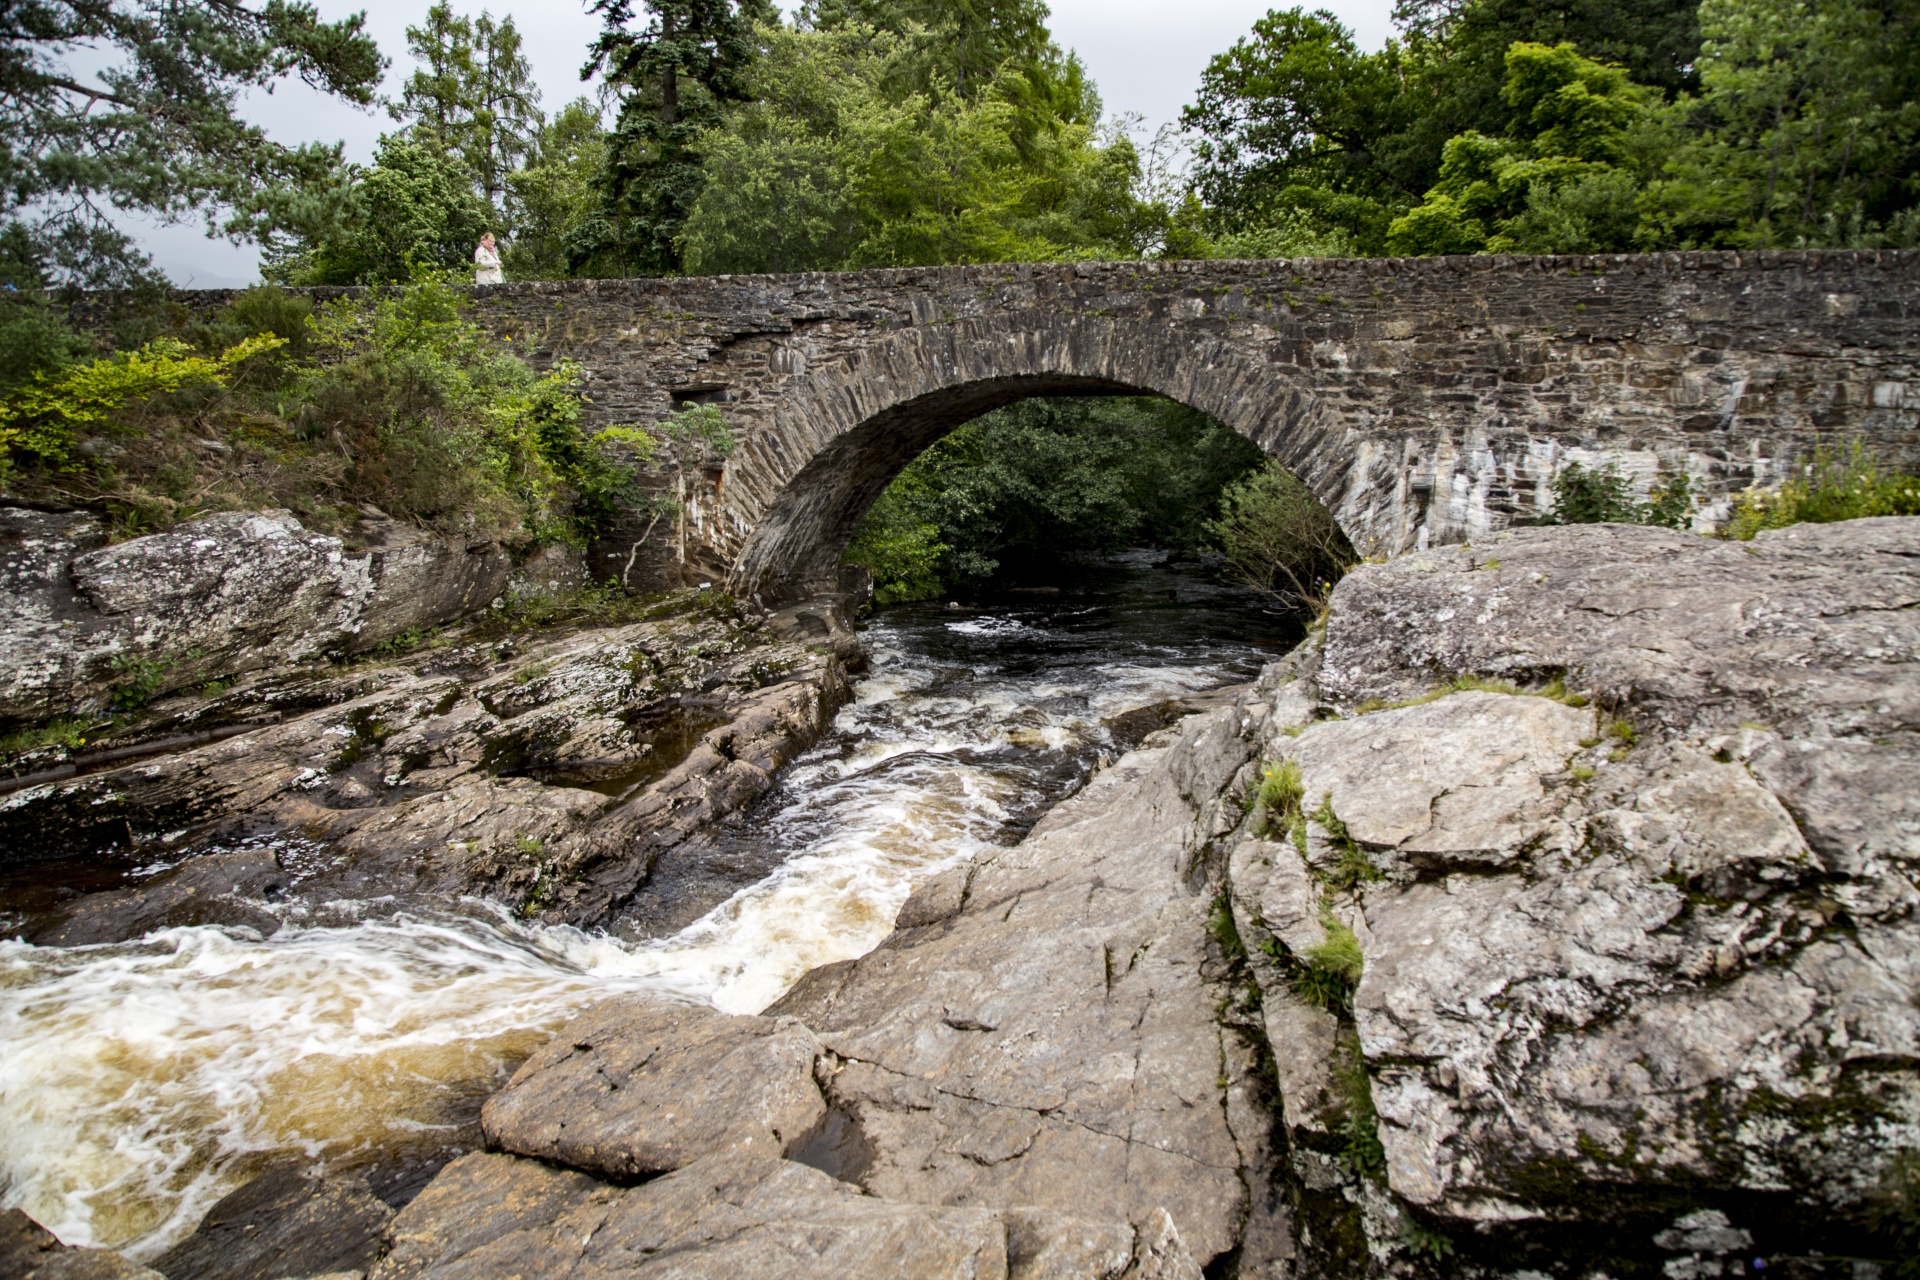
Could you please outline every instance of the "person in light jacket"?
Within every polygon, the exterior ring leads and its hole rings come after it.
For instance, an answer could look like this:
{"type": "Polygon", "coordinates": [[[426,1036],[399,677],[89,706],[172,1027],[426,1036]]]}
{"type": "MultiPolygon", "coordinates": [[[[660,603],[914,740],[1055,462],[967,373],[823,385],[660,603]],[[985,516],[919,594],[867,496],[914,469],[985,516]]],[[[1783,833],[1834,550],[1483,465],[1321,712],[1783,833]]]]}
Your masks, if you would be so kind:
{"type": "Polygon", "coordinates": [[[501,260],[496,250],[494,237],[491,232],[483,234],[474,254],[475,270],[475,284],[480,285],[503,283],[501,260]]]}

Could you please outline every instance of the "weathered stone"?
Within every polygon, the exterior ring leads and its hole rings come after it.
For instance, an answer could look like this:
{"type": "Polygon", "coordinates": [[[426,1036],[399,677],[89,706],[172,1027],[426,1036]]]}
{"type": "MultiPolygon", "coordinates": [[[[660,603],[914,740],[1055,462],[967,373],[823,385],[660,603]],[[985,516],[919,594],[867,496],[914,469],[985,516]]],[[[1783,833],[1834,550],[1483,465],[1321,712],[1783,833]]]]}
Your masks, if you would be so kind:
{"type": "MultiPolygon", "coordinates": [[[[1386,1183],[1401,1203],[1492,1235],[1529,1221],[1536,1246],[1552,1220],[1602,1222],[1621,1212],[1656,1212],[1696,1190],[1791,1194],[1791,1230],[1815,1240],[1849,1215],[1897,1152],[1920,1146],[1919,818],[1912,799],[1920,687],[1920,521],[1885,519],[1795,528],[1736,545],[1622,526],[1515,531],[1468,550],[1424,551],[1355,570],[1334,593],[1322,656],[1294,676],[1300,700],[1343,708],[1350,719],[1247,729],[1268,756],[1299,764],[1309,813],[1327,795],[1339,828],[1309,820],[1306,858],[1285,843],[1238,836],[1228,871],[1284,1094],[1325,1099],[1328,1040],[1301,1033],[1288,970],[1259,954],[1270,937],[1297,961],[1319,943],[1327,915],[1350,925],[1366,959],[1352,1010],[1386,1155],[1386,1183]],[[1383,700],[1427,697],[1461,676],[1564,683],[1601,703],[1599,718],[1541,697],[1455,692],[1416,705],[1368,711],[1383,700]]],[[[1686,1274],[1719,1274],[1720,1243],[1785,1226],[1694,1215],[1660,1238],[1686,1274]]],[[[1399,1209],[1388,1199],[1364,1212],[1376,1259],[1394,1257],[1399,1209]]],[[[1274,702],[1280,686],[1264,676],[1254,693],[1274,702]]],[[[1289,1126],[1312,1121],[1283,1097],[1289,1126]]]]}
{"type": "Polygon", "coordinates": [[[793,1013],[814,1028],[830,1053],[821,1080],[829,1101],[851,1116],[873,1151],[860,1183],[876,1195],[918,1203],[1026,1207],[1147,1227],[1164,1210],[1196,1260],[1211,1259],[1233,1245],[1246,1204],[1238,1147],[1227,1122],[1219,1027],[1213,1013],[1225,992],[1205,971],[1208,895],[1186,883],[1200,811],[1181,785],[1216,792],[1244,759],[1217,740],[1223,728],[1231,740],[1236,712],[1230,708],[1188,720],[1181,741],[1197,748],[1176,778],[1168,748],[1135,752],[1047,814],[1022,844],[978,858],[962,887],[950,873],[907,907],[915,928],[901,930],[869,956],[803,982],[769,1012],[793,1013]]]}
{"type": "Polygon", "coordinates": [[[1640,726],[1698,734],[1733,731],[1741,722],[1766,724],[1792,737],[1882,736],[1920,729],[1920,683],[1910,677],[1920,643],[1920,579],[1914,565],[1915,520],[1889,517],[1764,532],[1749,543],[1719,543],[1682,533],[1627,526],[1573,526],[1509,532],[1473,546],[1416,552],[1348,576],[1329,622],[1319,689],[1341,706],[1418,697],[1459,674],[1542,683],[1561,674],[1640,726]]]}
{"type": "MultiPolygon", "coordinates": [[[[473,314],[493,331],[578,361],[591,373],[596,415],[608,423],[656,420],[690,397],[716,404],[736,428],[739,447],[695,478],[687,498],[687,546],[653,536],[644,512],[616,523],[593,549],[594,571],[639,589],[727,581],[740,596],[784,604],[838,590],[840,552],[867,507],[902,466],[957,424],[1029,395],[1164,394],[1208,413],[1262,446],[1312,486],[1364,552],[1385,553],[1485,536],[1551,506],[1551,476],[1569,460],[1621,467],[1641,486],[1660,468],[1688,473],[1711,521],[1749,483],[1781,479],[1820,442],[1859,436],[1899,465],[1920,465],[1920,397],[1913,393],[1920,252],[1826,252],[954,266],[803,275],[516,283],[475,289],[473,314]]],[[[191,308],[218,308],[229,293],[177,294],[191,308]]]]}
{"type": "Polygon", "coordinates": [[[411,627],[436,625],[486,606],[504,584],[511,563],[493,543],[455,544],[404,530],[365,552],[348,553],[340,539],[307,530],[285,511],[219,513],[155,534],[105,546],[103,528],[91,517],[8,508],[0,513],[0,638],[0,719],[31,720],[99,708],[129,662],[140,663],[151,693],[306,660],[328,652],[363,650],[411,627]]]}
{"type": "MultiPolygon", "coordinates": [[[[1595,730],[1593,713],[1542,698],[1462,691],[1430,703],[1310,726],[1285,753],[1300,765],[1304,810],[1311,817],[1327,806],[1348,835],[1385,869],[1404,862],[1419,866],[1500,865],[1550,836],[1553,806],[1544,804],[1543,775],[1561,774],[1595,730]]],[[[1565,833],[1551,833],[1557,844],[1565,845],[1565,833]]]]}
{"type": "Polygon", "coordinates": [[[617,1178],[652,1175],[683,1167],[703,1156],[720,1153],[785,1154],[824,1120],[826,1108],[812,1075],[818,1044],[807,1028],[790,1020],[728,1016],[706,1007],[642,997],[626,997],[601,1003],[562,1030],[518,1070],[507,1087],[486,1102],[481,1123],[490,1143],[502,1149],[617,1178]]]}
{"type": "Polygon", "coordinates": [[[251,1180],[213,1205],[194,1232],[154,1261],[167,1280],[272,1280],[368,1268],[383,1250],[383,1233],[393,1212],[371,1193],[364,1179],[351,1175],[311,1178],[296,1166],[283,1166],[251,1180]]]}
{"type": "MultiPolygon", "coordinates": [[[[386,898],[394,904],[481,891],[574,924],[602,923],[654,886],[655,864],[678,856],[714,822],[770,788],[776,770],[812,743],[845,697],[845,670],[831,658],[774,642],[750,620],[722,622],[699,613],[544,638],[428,648],[350,676],[249,681],[213,700],[178,699],[155,708],[160,725],[212,715],[237,718],[268,709],[281,718],[212,743],[0,794],[0,856],[27,861],[130,843],[172,861],[182,849],[256,831],[289,831],[335,850],[298,883],[305,901],[386,898]]],[[[272,871],[256,852],[245,885],[220,883],[232,863],[189,859],[172,873],[116,894],[69,903],[59,919],[36,923],[78,942],[131,937],[163,923],[236,923],[270,931],[274,920],[246,902],[272,895],[272,871]]],[[[684,874],[657,889],[679,912],[706,910],[738,887],[684,874]]]]}
{"type": "Polygon", "coordinates": [[[712,1277],[716,1280],[785,1280],[802,1274],[880,1280],[907,1275],[935,1280],[999,1280],[1007,1275],[1006,1230],[997,1214],[981,1209],[936,1209],[875,1199],[806,1166],[759,1156],[715,1155],[633,1189],[616,1188],[510,1156],[473,1155],[453,1163],[394,1220],[392,1253],[373,1271],[371,1280],[494,1280],[498,1277],[712,1277]]]}
{"type": "Polygon", "coordinates": [[[129,939],[163,928],[207,924],[246,926],[268,936],[280,929],[280,919],[256,905],[256,901],[284,891],[290,881],[271,849],[255,849],[190,859],[178,868],[141,887],[85,895],[63,911],[56,920],[34,931],[31,940],[38,945],[75,946],[129,939]]]}

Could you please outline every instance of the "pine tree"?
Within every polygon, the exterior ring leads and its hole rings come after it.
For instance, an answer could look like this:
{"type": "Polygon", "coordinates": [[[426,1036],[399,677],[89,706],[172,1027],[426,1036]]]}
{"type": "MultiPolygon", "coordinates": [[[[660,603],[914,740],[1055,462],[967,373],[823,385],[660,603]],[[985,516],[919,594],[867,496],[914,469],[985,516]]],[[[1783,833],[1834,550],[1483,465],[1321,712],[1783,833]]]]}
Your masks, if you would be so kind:
{"type": "Polygon", "coordinates": [[[616,270],[622,274],[669,274],[681,269],[679,233],[703,186],[702,164],[692,145],[702,129],[719,121],[723,104],[746,98],[745,72],[753,56],[753,22],[776,20],[767,0],[644,0],[644,21],[637,27],[633,0],[595,0],[591,10],[601,16],[604,26],[582,78],[599,72],[621,93],[620,106],[601,183],[601,210],[574,237],[569,259],[575,272],[616,270]]]}

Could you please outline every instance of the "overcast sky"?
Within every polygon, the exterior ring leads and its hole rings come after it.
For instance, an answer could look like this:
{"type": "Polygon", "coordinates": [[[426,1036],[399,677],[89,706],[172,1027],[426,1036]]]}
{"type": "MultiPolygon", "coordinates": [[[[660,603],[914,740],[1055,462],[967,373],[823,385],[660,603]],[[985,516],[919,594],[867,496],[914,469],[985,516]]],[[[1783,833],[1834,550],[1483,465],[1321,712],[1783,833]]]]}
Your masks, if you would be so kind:
{"type": "MultiPolygon", "coordinates": [[[[1271,5],[1263,0],[1052,0],[1052,29],[1060,44],[1078,52],[1096,82],[1109,114],[1138,113],[1149,128],[1175,118],[1189,98],[1208,59],[1240,38],[1271,5]]],[[[580,0],[493,0],[485,6],[515,18],[546,109],[554,110],[583,91],[577,73],[596,26],[580,0]]],[[[369,161],[380,133],[393,125],[384,110],[360,111],[291,83],[248,102],[247,114],[283,142],[344,140],[350,159],[369,161]]],[[[225,287],[251,283],[257,276],[257,257],[252,248],[206,238],[198,224],[139,228],[151,252],[178,285],[225,287]]],[[[392,0],[377,6],[350,0],[318,0],[320,14],[329,20],[367,7],[369,29],[391,62],[385,90],[394,94],[412,66],[405,52],[405,27],[420,21],[432,0],[392,0]]],[[[1377,48],[1390,32],[1391,0],[1321,0],[1353,28],[1364,47],[1377,48]]],[[[481,4],[455,4],[470,13],[481,4]]]]}

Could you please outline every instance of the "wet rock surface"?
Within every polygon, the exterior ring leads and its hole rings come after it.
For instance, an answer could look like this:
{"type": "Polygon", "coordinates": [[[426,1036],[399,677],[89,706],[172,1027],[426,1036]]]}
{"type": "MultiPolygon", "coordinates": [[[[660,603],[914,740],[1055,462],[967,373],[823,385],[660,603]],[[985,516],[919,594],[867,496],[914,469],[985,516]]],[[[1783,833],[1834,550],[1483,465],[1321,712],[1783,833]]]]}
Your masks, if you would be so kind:
{"type": "MultiPolygon", "coordinates": [[[[662,859],[698,860],[698,839],[713,822],[767,790],[777,770],[820,734],[845,696],[845,669],[830,655],[774,639],[754,618],[705,608],[694,596],[662,605],[659,619],[552,634],[457,635],[399,658],[307,673],[276,671],[212,694],[157,703],[146,724],[162,733],[221,719],[275,718],[230,737],[0,794],[0,835],[14,864],[58,858],[169,868],[121,888],[55,904],[23,924],[38,940],[70,944],[128,939],[165,925],[219,923],[272,931],[287,913],[266,908],[292,902],[303,920],[323,920],[330,900],[440,901],[481,892],[542,920],[605,925],[642,893],[662,859]]],[[[675,903],[705,908],[731,891],[693,874],[674,877],[675,903]]]]}
{"type": "Polygon", "coordinates": [[[272,1280],[365,1271],[384,1251],[383,1235],[393,1211],[373,1194],[364,1178],[348,1175],[315,1180],[296,1167],[283,1167],[252,1180],[214,1205],[192,1235],[154,1260],[154,1266],[170,1280],[272,1280]]]}
{"type": "Polygon", "coordinates": [[[69,1247],[61,1244],[57,1237],[18,1209],[0,1210],[0,1275],[25,1280],[169,1280],[155,1271],[130,1261],[112,1250],[69,1247]]]}

